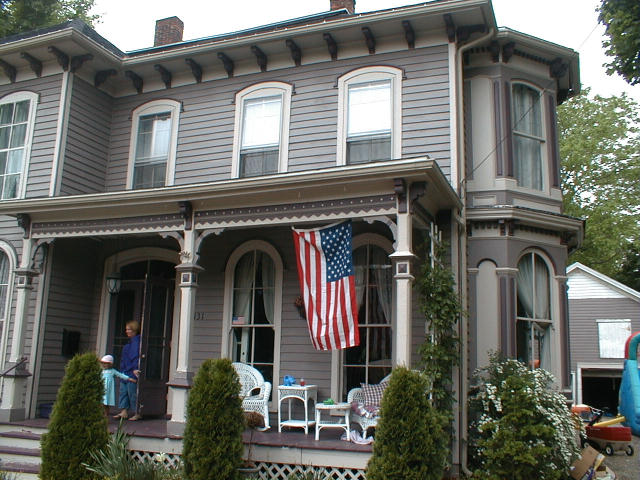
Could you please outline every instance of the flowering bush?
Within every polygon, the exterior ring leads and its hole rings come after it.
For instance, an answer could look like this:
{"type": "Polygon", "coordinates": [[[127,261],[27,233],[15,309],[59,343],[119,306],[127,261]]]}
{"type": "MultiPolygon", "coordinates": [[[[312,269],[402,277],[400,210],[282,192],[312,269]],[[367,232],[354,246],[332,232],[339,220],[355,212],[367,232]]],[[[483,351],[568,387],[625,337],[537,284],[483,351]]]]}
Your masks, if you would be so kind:
{"type": "Polygon", "coordinates": [[[501,480],[507,478],[515,480],[526,480],[535,479],[546,480],[565,479],[569,473],[569,467],[579,453],[578,438],[576,434],[576,423],[567,406],[566,398],[553,388],[554,378],[550,373],[542,369],[530,370],[524,363],[511,359],[504,360],[493,354],[489,366],[478,371],[475,375],[478,385],[470,396],[470,412],[472,419],[470,426],[470,462],[476,478],[487,480],[501,480]]]}

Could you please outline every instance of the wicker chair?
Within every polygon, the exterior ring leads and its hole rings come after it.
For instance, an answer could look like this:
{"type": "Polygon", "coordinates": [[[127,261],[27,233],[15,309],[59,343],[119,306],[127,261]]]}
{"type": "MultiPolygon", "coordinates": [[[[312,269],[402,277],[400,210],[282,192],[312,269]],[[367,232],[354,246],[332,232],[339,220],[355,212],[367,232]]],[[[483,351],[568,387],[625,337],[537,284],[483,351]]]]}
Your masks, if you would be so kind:
{"type": "MultiPolygon", "coordinates": [[[[375,416],[369,417],[360,415],[352,409],[349,414],[350,418],[350,423],[355,423],[359,425],[362,431],[363,437],[366,437],[369,428],[375,428],[377,425],[379,417],[375,416]]],[[[349,390],[347,397],[347,403],[351,404],[354,402],[361,404],[365,403],[363,388],[357,387],[349,390]]],[[[380,383],[386,382],[390,379],[390,374],[382,379],[380,383]]]]}
{"type": "Polygon", "coordinates": [[[264,420],[264,426],[260,430],[267,430],[270,428],[268,403],[272,387],[271,383],[265,380],[261,373],[252,366],[234,361],[233,365],[238,375],[241,386],[240,396],[243,398],[242,407],[245,412],[256,412],[262,416],[264,420]]]}

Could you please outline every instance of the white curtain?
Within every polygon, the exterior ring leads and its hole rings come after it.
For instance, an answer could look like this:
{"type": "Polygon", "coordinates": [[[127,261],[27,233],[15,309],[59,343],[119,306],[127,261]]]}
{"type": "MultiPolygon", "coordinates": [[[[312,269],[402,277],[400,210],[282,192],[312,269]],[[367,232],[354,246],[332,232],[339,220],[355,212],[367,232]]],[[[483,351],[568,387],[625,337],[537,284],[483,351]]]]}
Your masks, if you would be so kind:
{"type": "Polygon", "coordinates": [[[264,253],[260,253],[261,259],[262,276],[263,296],[264,309],[268,322],[273,325],[275,292],[275,266],[273,261],[270,256],[264,253]]]}
{"type": "Polygon", "coordinates": [[[546,265],[543,259],[537,255],[535,255],[535,318],[540,319],[550,319],[550,294],[549,273],[546,265]]]}
{"type": "Polygon", "coordinates": [[[347,136],[349,137],[382,133],[391,131],[391,80],[376,82],[371,82],[350,86],[348,93],[348,107],[347,136]]]}
{"type": "Polygon", "coordinates": [[[237,317],[244,316],[244,323],[248,323],[251,321],[250,316],[251,301],[254,281],[254,258],[255,252],[251,251],[243,256],[238,263],[235,270],[234,283],[234,303],[233,316],[237,317]]]}
{"type": "Polygon", "coordinates": [[[244,110],[242,130],[242,149],[268,146],[279,145],[280,141],[280,121],[281,114],[282,96],[263,97],[244,101],[244,110]]]}
{"type": "Polygon", "coordinates": [[[388,256],[385,251],[377,247],[373,247],[373,270],[375,274],[375,278],[378,296],[385,317],[386,323],[391,323],[392,313],[391,307],[392,297],[392,270],[388,256]]]}
{"type": "Polygon", "coordinates": [[[368,266],[367,263],[367,246],[361,247],[355,250],[353,254],[353,260],[355,273],[356,299],[358,310],[361,307],[365,291],[366,274],[368,266]]]}
{"type": "Polygon", "coordinates": [[[533,318],[534,308],[534,301],[533,294],[534,290],[533,283],[533,264],[530,253],[522,259],[518,264],[517,283],[517,292],[519,304],[524,308],[524,312],[518,312],[518,316],[526,318],[533,318]]]}

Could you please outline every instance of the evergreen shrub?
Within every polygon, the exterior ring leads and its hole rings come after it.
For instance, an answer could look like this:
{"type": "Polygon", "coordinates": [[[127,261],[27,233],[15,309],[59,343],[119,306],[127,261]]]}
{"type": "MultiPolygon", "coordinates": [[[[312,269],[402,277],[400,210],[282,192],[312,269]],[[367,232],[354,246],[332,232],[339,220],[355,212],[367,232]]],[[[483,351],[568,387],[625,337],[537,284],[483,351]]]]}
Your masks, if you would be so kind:
{"type": "Polygon", "coordinates": [[[514,359],[501,359],[498,355],[492,354],[489,366],[476,372],[475,379],[479,386],[473,389],[469,401],[471,420],[469,431],[470,439],[470,462],[476,478],[483,480],[501,480],[505,479],[520,480],[563,480],[568,478],[570,465],[578,457],[579,449],[575,419],[567,407],[566,398],[553,388],[554,378],[549,372],[539,368],[531,370],[523,363],[514,359]]]}
{"type": "Polygon", "coordinates": [[[376,430],[376,437],[373,448],[373,454],[369,461],[367,472],[367,480],[440,480],[447,465],[449,435],[445,432],[449,416],[438,411],[431,405],[427,395],[429,383],[423,375],[403,367],[394,369],[382,399],[380,417],[376,430]]]}
{"type": "Polygon", "coordinates": [[[241,465],[243,452],[242,433],[245,427],[245,421],[240,395],[240,383],[230,360],[226,359],[209,359],[204,362],[196,374],[187,404],[187,416],[184,436],[182,457],[185,475],[188,480],[235,480],[240,478],[238,469],[241,465]]]}
{"type": "Polygon", "coordinates": [[[78,354],[68,362],[62,383],[58,391],[47,433],[43,435],[41,443],[41,465],[40,478],[44,480],[81,480],[94,478],[93,473],[89,471],[81,464],[89,459],[92,452],[97,452],[106,446],[108,439],[107,423],[102,402],[104,389],[99,361],[94,353],[78,354]]]}

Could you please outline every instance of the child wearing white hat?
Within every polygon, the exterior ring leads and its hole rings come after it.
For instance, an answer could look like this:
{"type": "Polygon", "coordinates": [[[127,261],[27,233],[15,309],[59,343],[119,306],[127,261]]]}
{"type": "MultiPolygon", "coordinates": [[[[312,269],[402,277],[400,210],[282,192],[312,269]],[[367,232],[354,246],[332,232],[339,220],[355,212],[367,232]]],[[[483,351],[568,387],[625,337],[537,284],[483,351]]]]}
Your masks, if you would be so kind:
{"type": "Polygon", "coordinates": [[[102,376],[105,392],[104,391],[103,403],[105,411],[105,415],[108,415],[110,407],[115,406],[115,376],[125,381],[136,382],[136,380],[124,374],[113,368],[114,359],[112,355],[104,355],[100,360],[102,368],[102,376]]]}

